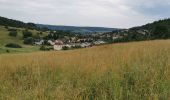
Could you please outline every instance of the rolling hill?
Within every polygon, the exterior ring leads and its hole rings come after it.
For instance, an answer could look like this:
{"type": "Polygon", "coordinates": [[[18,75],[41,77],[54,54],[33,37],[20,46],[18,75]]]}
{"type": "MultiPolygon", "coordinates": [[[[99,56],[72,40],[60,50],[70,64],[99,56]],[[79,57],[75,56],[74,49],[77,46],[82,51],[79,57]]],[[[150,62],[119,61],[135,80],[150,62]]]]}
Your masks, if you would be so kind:
{"type": "Polygon", "coordinates": [[[58,30],[69,31],[77,33],[89,33],[104,32],[110,32],[115,31],[120,29],[115,28],[111,28],[99,27],[85,27],[71,26],[67,26],[51,25],[36,24],[32,23],[27,23],[20,21],[7,18],[3,17],[0,17],[0,25],[5,26],[15,27],[19,28],[23,28],[36,29],[43,28],[47,28],[51,30],[58,30]]]}
{"type": "Polygon", "coordinates": [[[85,27],[71,26],[65,26],[53,25],[49,25],[37,24],[37,27],[44,28],[45,27],[52,30],[57,30],[70,31],[76,33],[95,33],[102,32],[100,33],[106,32],[110,32],[115,31],[120,29],[115,28],[111,28],[99,27],[85,27]]]}
{"type": "Polygon", "coordinates": [[[166,19],[164,19],[156,21],[155,21],[152,23],[148,23],[148,24],[136,27],[130,28],[130,30],[139,30],[143,29],[152,31],[158,26],[162,26],[167,27],[170,31],[170,18],[166,19]]]}
{"type": "Polygon", "coordinates": [[[119,34],[124,34],[124,37],[120,39],[117,39],[116,42],[125,42],[140,41],[152,40],[163,39],[170,39],[170,19],[166,19],[162,20],[156,21],[152,23],[151,23],[141,26],[130,28],[131,29],[121,31],[119,34]]]}
{"type": "Polygon", "coordinates": [[[15,27],[20,28],[24,28],[33,29],[37,29],[36,25],[33,23],[25,23],[21,21],[16,20],[3,17],[0,16],[0,25],[5,26],[15,27]]]}
{"type": "MultiPolygon", "coordinates": [[[[8,51],[9,49],[10,53],[16,52],[14,53],[21,52],[28,52],[39,51],[39,46],[37,46],[27,45],[23,44],[23,36],[22,31],[26,29],[24,28],[8,27],[8,29],[4,27],[6,26],[0,26],[0,54],[2,53],[6,53],[7,49],[8,51]],[[8,48],[4,46],[9,43],[15,43],[20,45],[24,48],[17,49],[19,48],[8,48]],[[9,36],[9,31],[10,33],[9,29],[16,29],[17,31],[17,36],[15,37],[9,36]]],[[[35,30],[33,30],[29,29],[30,32],[32,32],[33,36],[36,36],[39,31],[35,30]]],[[[48,34],[47,32],[43,32],[42,36],[46,36],[48,34]]]]}

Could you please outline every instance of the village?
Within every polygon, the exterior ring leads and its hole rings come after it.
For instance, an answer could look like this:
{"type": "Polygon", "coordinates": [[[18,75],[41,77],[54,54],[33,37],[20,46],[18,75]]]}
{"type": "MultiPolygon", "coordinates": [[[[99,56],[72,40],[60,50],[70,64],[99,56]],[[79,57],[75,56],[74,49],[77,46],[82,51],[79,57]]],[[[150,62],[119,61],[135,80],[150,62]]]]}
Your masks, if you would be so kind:
{"type": "Polygon", "coordinates": [[[119,38],[123,38],[124,37],[119,34],[117,34],[110,32],[106,33],[97,33],[89,35],[88,33],[88,35],[84,35],[80,37],[81,36],[77,35],[73,37],[64,36],[63,38],[59,39],[49,39],[43,40],[45,39],[39,39],[34,42],[34,45],[40,46],[47,45],[52,47],[54,51],[55,50],[57,51],[64,50],[75,49],[80,48],[84,48],[100,45],[111,43],[108,41],[112,40],[112,41],[119,38]]]}

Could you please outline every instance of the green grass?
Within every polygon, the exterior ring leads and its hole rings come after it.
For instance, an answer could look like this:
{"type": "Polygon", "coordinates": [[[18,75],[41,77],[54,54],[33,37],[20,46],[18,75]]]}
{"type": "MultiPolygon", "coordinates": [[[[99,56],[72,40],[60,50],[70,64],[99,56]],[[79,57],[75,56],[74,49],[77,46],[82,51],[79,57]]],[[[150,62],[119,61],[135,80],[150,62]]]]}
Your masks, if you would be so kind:
{"type": "MultiPolygon", "coordinates": [[[[39,48],[41,47],[37,46],[25,46],[22,48],[8,48],[3,46],[1,47],[0,48],[0,54],[9,53],[21,53],[32,52],[39,51],[39,48]],[[8,51],[8,52],[7,53],[7,51],[8,51]]],[[[23,46],[23,45],[22,44],[22,46],[23,46]]]]}
{"type": "MultiPolygon", "coordinates": [[[[29,52],[38,51],[39,49],[39,47],[37,46],[31,46],[25,45],[23,44],[22,31],[25,29],[18,28],[14,28],[17,29],[18,34],[17,37],[12,37],[8,35],[9,33],[9,31],[2,26],[0,26],[0,54],[4,53],[8,53],[5,51],[9,50],[11,54],[12,53],[25,52],[29,52]],[[15,43],[20,45],[24,48],[16,48],[18,49],[12,48],[6,48],[5,45],[9,43],[15,43]]],[[[34,34],[32,35],[36,35],[38,32],[39,31],[33,30],[28,30],[30,31],[34,34]]],[[[47,35],[49,33],[43,33],[42,37],[47,35]]],[[[9,27],[12,28],[14,27],[9,27]]]]}

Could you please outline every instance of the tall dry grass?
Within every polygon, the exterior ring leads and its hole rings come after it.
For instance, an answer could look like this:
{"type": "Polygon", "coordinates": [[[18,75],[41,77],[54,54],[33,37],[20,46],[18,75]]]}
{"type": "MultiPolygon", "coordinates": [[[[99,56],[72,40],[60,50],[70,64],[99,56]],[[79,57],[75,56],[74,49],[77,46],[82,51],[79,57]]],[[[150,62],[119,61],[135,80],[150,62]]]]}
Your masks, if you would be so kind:
{"type": "Polygon", "coordinates": [[[51,52],[42,52],[36,53],[4,55],[0,55],[0,99],[19,100],[37,100],[35,99],[44,100],[100,100],[170,100],[170,40],[160,40],[158,41],[138,42],[117,44],[100,46],[96,47],[71,51],[51,52]]]}

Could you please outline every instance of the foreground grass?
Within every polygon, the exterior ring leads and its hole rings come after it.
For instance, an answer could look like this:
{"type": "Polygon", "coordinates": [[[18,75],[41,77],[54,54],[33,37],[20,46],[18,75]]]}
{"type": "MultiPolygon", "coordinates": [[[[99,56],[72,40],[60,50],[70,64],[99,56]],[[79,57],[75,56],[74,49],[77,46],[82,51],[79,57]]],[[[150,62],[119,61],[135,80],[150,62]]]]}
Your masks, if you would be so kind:
{"type": "Polygon", "coordinates": [[[77,50],[72,51],[50,52],[44,52],[25,54],[0,55],[0,99],[19,100],[33,100],[37,99],[42,100],[64,100],[62,99],[71,100],[115,100],[170,100],[170,40],[161,40],[159,41],[142,42],[134,43],[128,43],[122,44],[108,45],[77,50]]]}

